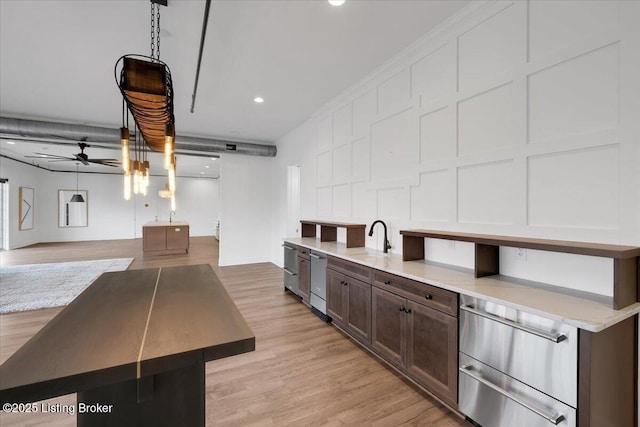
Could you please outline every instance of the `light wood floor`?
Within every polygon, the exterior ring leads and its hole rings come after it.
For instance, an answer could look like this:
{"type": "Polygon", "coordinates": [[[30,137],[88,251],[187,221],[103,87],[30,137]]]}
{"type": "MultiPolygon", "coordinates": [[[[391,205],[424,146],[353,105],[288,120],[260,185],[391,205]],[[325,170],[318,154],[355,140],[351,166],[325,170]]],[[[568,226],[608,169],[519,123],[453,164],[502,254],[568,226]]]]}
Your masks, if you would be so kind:
{"type": "MultiPolygon", "coordinates": [[[[218,244],[213,237],[191,237],[189,254],[148,257],[143,257],[140,240],[124,240],[43,244],[1,253],[1,266],[10,265],[122,257],[135,257],[130,269],[206,263],[211,264],[255,334],[257,343],[255,352],[207,363],[206,372],[206,426],[331,426],[346,425],[369,426],[471,426],[347,338],[335,328],[322,322],[292,296],[283,292],[283,271],[270,263],[218,268],[218,244]]],[[[0,315],[0,362],[4,361],[62,309],[51,308],[19,313],[0,315]]],[[[64,414],[0,414],[0,426],[75,426],[75,417],[64,414]]],[[[75,394],[52,399],[46,402],[73,405],[76,398],[75,394]]]]}

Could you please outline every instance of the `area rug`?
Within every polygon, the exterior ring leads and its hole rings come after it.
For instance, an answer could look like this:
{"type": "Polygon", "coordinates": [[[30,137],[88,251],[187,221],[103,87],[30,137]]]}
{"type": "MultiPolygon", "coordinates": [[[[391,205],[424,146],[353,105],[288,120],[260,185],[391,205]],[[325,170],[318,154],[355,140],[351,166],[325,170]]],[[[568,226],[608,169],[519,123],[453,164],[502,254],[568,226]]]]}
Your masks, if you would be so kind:
{"type": "Polygon", "coordinates": [[[75,262],[53,263],[10,266],[0,268],[0,313],[32,310],[41,308],[66,306],[104,272],[126,270],[134,258],[117,258],[75,262]]]}

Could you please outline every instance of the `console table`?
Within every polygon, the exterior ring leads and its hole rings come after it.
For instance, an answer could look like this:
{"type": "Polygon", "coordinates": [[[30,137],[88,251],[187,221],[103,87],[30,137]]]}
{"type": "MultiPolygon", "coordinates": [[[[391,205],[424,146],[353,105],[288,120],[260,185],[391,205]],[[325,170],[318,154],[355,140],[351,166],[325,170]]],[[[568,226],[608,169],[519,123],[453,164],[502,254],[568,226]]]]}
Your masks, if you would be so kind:
{"type": "Polygon", "coordinates": [[[77,413],[78,426],[176,426],[180,425],[205,426],[205,362],[255,350],[255,337],[209,264],[105,273],[101,276],[4,363],[0,368],[0,400],[4,403],[27,403],[77,392],[78,405],[112,405],[110,413],[77,413]]]}

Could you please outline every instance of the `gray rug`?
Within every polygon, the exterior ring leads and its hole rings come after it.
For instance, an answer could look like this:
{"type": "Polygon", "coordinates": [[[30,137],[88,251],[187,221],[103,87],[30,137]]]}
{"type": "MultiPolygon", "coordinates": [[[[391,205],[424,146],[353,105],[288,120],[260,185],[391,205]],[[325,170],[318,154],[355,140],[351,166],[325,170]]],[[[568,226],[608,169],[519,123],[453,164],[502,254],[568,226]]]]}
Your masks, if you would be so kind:
{"type": "Polygon", "coordinates": [[[66,306],[104,272],[126,270],[134,258],[118,258],[86,261],[9,266],[0,268],[0,313],[5,313],[31,310],[48,307],[66,306]]]}

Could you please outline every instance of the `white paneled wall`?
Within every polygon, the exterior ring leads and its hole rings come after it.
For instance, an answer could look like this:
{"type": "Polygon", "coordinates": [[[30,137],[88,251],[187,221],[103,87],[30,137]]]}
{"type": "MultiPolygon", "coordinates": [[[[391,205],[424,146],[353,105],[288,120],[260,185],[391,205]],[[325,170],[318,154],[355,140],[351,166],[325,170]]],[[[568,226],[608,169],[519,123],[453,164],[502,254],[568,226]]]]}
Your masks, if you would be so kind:
{"type": "MultiPolygon", "coordinates": [[[[279,156],[311,149],[312,154],[300,168],[314,170],[314,180],[305,183],[317,206],[311,215],[317,218],[370,223],[379,218],[390,224],[392,252],[401,252],[400,228],[429,228],[497,234],[640,245],[640,100],[640,57],[639,2],[617,1],[529,1],[475,2],[328,104],[296,131],[278,141],[279,156]],[[300,139],[299,135],[315,134],[316,138],[300,139]]],[[[610,276],[611,267],[585,258],[581,261],[592,266],[585,286],[561,273],[539,273],[557,260],[545,252],[514,265],[506,255],[505,273],[611,296],[612,280],[598,280],[610,276]]],[[[430,258],[468,266],[469,252],[465,245],[428,243],[430,258]]],[[[381,248],[380,237],[367,238],[367,246],[381,248]]]]}

